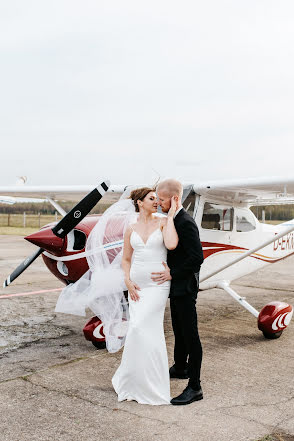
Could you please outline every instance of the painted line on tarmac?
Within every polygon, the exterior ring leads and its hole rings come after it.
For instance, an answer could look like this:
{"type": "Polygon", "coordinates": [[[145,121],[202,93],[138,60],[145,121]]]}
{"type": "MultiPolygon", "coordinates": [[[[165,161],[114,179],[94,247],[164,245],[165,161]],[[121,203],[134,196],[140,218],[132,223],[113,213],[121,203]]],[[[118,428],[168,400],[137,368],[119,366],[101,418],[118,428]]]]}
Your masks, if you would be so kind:
{"type": "Polygon", "coordinates": [[[55,292],[60,291],[64,288],[57,288],[59,289],[54,289],[44,290],[29,292],[16,293],[4,295],[0,295],[0,299],[2,298],[6,298],[22,296],[34,295],[46,293],[51,292],[55,292]]]}

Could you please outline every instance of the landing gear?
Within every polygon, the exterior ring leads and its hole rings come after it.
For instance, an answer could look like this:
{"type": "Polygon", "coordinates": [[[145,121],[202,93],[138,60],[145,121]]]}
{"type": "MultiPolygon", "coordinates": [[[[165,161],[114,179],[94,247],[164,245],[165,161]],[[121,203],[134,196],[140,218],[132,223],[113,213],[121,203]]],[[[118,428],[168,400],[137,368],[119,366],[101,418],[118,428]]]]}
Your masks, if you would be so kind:
{"type": "Polygon", "coordinates": [[[293,307],[285,302],[275,302],[271,302],[264,306],[260,312],[258,318],[258,328],[262,331],[265,338],[270,339],[275,339],[279,338],[282,334],[284,329],[288,326],[291,320],[293,313],[293,307]]]}
{"type": "Polygon", "coordinates": [[[262,331],[265,338],[268,339],[277,339],[282,335],[283,331],[281,331],[274,333],[269,333],[265,331],[262,331]]]}
{"type": "Polygon", "coordinates": [[[229,286],[229,282],[225,281],[222,281],[218,283],[217,287],[222,289],[232,296],[242,306],[246,309],[257,318],[258,322],[258,328],[263,334],[266,339],[278,339],[289,324],[293,315],[293,310],[292,306],[286,303],[282,302],[271,302],[264,306],[260,312],[260,313],[247,302],[246,302],[245,298],[240,296],[229,286]]]}
{"type": "Polygon", "coordinates": [[[87,322],[83,329],[84,337],[85,335],[86,340],[91,341],[91,342],[96,348],[97,349],[105,349],[106,347],[105,337],[103,333],[103,325],[100,319],[96,316],[94,316],[87,322]]]}

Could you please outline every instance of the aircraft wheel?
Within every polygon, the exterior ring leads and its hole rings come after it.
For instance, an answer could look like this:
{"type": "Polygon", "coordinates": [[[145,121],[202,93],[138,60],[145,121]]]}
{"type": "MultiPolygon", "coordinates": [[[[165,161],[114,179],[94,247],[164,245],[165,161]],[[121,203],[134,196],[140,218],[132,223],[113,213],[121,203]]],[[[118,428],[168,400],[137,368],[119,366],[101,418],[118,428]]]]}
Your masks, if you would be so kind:
{"type": "Polygon", "coordinates": [[[92,341],[92,344],[98,349],[105,349],[106,347],[106,342],[104,341],[92,341]]]}
{"type": "Polygon", "coordinates": [[[270,333],[263,331],[263,334],[266,339],[277,339],[282,335],[283,331],[281,331],[274,333],[270,333]]]}

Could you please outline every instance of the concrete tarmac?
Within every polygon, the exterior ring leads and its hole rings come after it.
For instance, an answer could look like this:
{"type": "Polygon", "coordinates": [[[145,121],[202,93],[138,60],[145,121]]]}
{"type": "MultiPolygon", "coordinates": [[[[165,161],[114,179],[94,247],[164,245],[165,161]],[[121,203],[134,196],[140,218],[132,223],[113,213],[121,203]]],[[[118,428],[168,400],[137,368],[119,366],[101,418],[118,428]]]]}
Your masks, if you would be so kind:
{"type": "MultiPolygon", "coordinates": [[[[152,441],[254,441],[259,439],[270,440],[266,435],[275,434],[285,441],[294,440],[294,327],[293,322],[278,340],[266,340],[257,328],[255,318],[221,290],[214,289],[199,293],[198,306],[199,328],[204,351],[202,374],[203,400],[187,406],[150,406],[129,402],[118,403],[111,384],[111,378],[120,362],[121,352],[111,355],[105,350],[98,350],[83,338],[82,329],[87,318],[53,313],[58,294],[54,292],[28,296],[0,299],[0,441],[40,441],[44,440],[81,441],[152,441]]],[[[294,284],[293,269],[294,257],[285,260],[238,280],[231,286],[258,310],[273,299],[294,304],[293,288],[294,284]]],[[[40,258],[9,287],[0,290],[0,294],[27,292],[62,287],[61,283],[50,274],[40,258]]],[[[4,280],[24,258],[36,249],[20,237],[0,236],[0,281],[4,280]]],[[[170,366],[173,362],[173,334],[171,325],[169,305],[165,315],[165,328],[170,366]]],[[[171,380],[171,396],[179,395],[186,385],[186,380],[171,380]]]]}

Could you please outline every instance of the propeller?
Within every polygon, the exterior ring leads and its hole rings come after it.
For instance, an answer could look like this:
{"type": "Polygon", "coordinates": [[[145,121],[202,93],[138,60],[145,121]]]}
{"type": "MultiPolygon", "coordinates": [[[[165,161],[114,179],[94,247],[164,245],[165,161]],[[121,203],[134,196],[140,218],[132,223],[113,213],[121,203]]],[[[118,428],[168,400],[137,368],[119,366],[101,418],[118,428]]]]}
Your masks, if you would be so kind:
{"type": "MultiPolygon", "coordinates": [[[[79,222],[86,216],[99,201],[107,191],[110,185],[110,181],[104,181],[93,190],[84,198],[62,219],[53,227],[52,232],[58,237],[63,239],[79,222]]],[[[23,272],[31,265],[44,250],[43,248],[39,248],[36,252],[29,257],[24,260],[3,283],[3,288],[8,286],[23,272]]]]}

